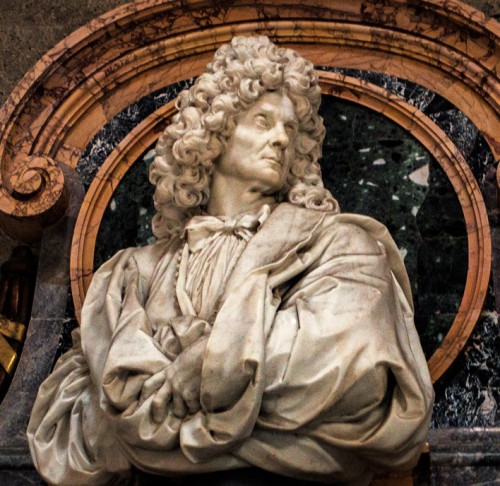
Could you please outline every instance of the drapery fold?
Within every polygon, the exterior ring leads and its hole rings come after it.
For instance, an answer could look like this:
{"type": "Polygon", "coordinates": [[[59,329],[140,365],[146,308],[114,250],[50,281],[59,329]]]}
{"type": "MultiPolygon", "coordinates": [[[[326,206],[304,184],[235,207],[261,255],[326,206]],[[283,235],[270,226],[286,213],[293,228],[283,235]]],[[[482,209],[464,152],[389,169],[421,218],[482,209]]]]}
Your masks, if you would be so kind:
{"type": "MultiPolygon", "coordinates": [[[[397,249],[384,226],[367,217],[344,214],[337,215],[298,208],[285,202],[276,208],[245,248],[229,279],[213,323],[207,323],[208,342],[202,367],[200,411],[180,419],[169,413],[160,425],[152,420],[151,397],[141,401],[141,389],[148,378],[168,367],[175,355],[166,353],[162,339],[174,320],[184,319],[176,294],[177,256],[184,242],[178,239],[142,248],[122,251],[95,273],[82,313],[82,343],[62,357],[53,373],[41,387],[27,432],[37,469],[52,484],[105,484],[114,473],[125,473],[132,465],[150,472],[164,474],[205,472],[254,465],[277,473],[317,481],[368,484],[373,470],[389,468],[409,469],[416,463],[425,439],[431,411],[433,394],[427,367],[413,323],[409,282],[397,249]]],[[[191,315],[181,329],[201,324],[191,315]]]]}

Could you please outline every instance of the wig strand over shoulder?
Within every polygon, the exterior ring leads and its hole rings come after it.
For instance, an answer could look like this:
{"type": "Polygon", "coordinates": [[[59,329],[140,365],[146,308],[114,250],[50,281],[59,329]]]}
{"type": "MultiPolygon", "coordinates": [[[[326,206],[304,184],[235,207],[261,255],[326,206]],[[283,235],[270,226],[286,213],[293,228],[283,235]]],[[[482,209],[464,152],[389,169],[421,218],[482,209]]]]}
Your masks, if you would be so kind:
{"type": "Polygon", "coordinates": [[[281,91],[289,97],[293,104],[299,125],[295,141],[295,156],[285,185],[277,196],[278,201],[286,200],[296,205],[326,211],[338,211],[338,203],[323,186],[319,163],[325,131],[322,118],[318,114],[321,98],[321,92],[313,65],[293,50],[276,46],[266,37],[234,37],[230,44],[223,45],[216,52],[205,73],[200,76],[191,88],[180,93],[176,103],[178,112],[157,142],[155,159],[150,168],[150,182],[155,185],[154,201],[156,213],[153,219],[153,232],[158,239],[167,238],[180,232],[188,218],[200,212],[209,199],[210,178],[213,166],[222,152],[235,127],[236,115],[248,109],[267,91],[281,91]]]}

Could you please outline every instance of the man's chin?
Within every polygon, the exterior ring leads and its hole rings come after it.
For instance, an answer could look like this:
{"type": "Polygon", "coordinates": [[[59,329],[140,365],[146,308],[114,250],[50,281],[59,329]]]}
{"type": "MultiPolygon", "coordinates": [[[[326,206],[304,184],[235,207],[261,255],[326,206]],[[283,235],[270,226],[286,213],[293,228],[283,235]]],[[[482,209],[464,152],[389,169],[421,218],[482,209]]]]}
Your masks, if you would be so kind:
{"type": "Polygon", "coordinates": [[[268,196],[273,195],[277,193],[283,188],[284,184],[284,182],[282,178],[276,178],[275,182],[270,180],[266,181],[266,187],[264,188],[260,191],[263,195],[268,196]]]}
{"type": "MultiPolygon", "coordinates": [[[[267,164],[264,166],[260,166],[258,171],[253,171],[253,190],[267,196],[279,192],[285,184],[285,178],[283,172],[283,168],[277,164],[267,164]]],[[[251,180],[248,173],[247,180],[251,180]]]]}

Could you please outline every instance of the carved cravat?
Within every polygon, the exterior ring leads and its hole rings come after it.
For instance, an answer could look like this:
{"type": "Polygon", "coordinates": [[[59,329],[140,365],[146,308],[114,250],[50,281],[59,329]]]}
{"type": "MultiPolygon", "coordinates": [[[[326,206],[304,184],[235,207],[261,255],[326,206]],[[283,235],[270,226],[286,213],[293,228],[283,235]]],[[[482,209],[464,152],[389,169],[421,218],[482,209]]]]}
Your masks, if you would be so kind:
{"type": "Polygon", "coordinates": [[[271,210],[268,205],[264,205],[260,211],[256,214],[245,214],[237,216],[233,218],[220,218],[208,215],[196,216],[189,221],[185,228],[185,235],[191,252],[196,253],[202,249],[212,238],[215,235],[222,233],[234,235],[248,242],[255,233],[260,225],[266,220],[269,215],[271,210]]]}
{"type": "Polygon", "coordinates": [[[187,244],[182,253],[179,268],[179,275],[177,285],[177,297],[185,315],[192,315],[211,321],[216,313],[227,282],[240,256],[251,238],[268,217],[271,211],[270,206],[265,205],[256,213],[247,213],[231,218],[220,218],[207,215],[193,217],[186,226],[184,234],[187,244]]]}

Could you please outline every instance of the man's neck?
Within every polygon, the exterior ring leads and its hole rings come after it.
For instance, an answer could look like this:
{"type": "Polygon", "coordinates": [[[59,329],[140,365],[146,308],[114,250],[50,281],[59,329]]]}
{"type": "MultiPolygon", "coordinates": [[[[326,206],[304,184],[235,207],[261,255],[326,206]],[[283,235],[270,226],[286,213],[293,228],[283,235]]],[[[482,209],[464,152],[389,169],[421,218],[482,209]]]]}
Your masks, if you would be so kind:
{"type": "Polygon", "coordinates": [[[264,204],[271,204],[275,202],[275,197],[271,195],[265,195],[249,185],[248,182],[222,175],[214,171],[212,178],[210,189],[210,197],[207,206],[207,211],[209,215],[232,217],[259,208],[264,204]]]}

